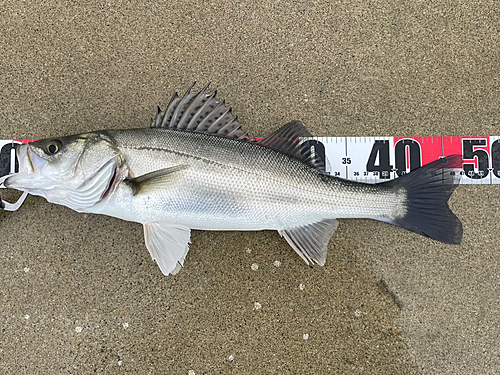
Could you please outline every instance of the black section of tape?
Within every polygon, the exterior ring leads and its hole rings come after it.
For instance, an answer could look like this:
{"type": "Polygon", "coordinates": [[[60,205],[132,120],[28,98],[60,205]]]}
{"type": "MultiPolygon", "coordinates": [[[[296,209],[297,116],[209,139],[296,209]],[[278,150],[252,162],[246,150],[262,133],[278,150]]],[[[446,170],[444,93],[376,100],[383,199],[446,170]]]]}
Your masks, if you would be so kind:
{"type": "MultiPolygon", "coordinates": [[[[10,174],[11,172],[10,167],[11,169],[11,150],[13,149],[17,149],[17,148],[19,144],[17,143],[8,143],[3,146],[0,151],[0,177],[10,174]]],[[[15,158],[15,171],[13,172],[18,172],[19,168],[17,158],[15,158]]]]}

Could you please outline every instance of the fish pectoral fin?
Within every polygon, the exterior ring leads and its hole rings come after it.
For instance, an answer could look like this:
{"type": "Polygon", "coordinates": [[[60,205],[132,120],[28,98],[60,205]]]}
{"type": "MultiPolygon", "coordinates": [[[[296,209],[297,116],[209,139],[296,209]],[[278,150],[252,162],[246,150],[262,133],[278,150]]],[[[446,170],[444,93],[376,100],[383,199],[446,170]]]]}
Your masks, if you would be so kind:
{"type": "Polygon", "coordinates": [[[132,188],[133,194],[134,196],[140,193],[142,193],[167,186],[171,184],[176,173],[190,167],[187,165],[182,164],[176,166],[158,170],[135,178],[129,179],[125,179],[124,182],[132,188]]]}
{"type": "Polygon", "coordinates": [[[190,228],[180,225],[162,222],[151,222],[144,225],[145,244],[153,260],[155,260],[164,275],[174,275],[178,273],[183,264],[189,249],[190,237],[190,228]]]}
{"type": "Polygon", "coordinates": [[[291,246],[307,264],[314,263],[314,262],[322,266],[324,265],[326,260],[328,243],[340,223],[335,219],[329,219],[314,223],[296,227],[289,228],[278,231],[280,235],[284,237],[291,246]]]}

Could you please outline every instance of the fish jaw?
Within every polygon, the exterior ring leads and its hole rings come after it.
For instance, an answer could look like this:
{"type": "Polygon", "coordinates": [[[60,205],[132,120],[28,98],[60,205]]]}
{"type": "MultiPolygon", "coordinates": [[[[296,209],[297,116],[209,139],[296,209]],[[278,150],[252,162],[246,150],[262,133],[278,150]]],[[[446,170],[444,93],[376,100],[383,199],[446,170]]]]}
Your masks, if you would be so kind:
{"type": "MultiPolygon", "coordinates": [[[[29,146],[24,144],[18,146],[16,152],[17,159],[19,164],[19,174],[28,173],[32,173],[35,171],[35,167],[31,160],[30,156],[28,153],[29,146]]],[[[37,161],[36,164],[39,169],[43,168],[43,163],[37,161]]],[[[42,158],[37,157],[40,159],[42,158]]]]}
{"type": "Polygon", "coordinates": [[[19,165],[19,172],[14,174],[6,179],[4,183],[5,187],[28,192],[29,193],[35,195],[41,195],[41,190],[51,189],[55,187],[55,183],[43,175],[43,171],[48,162],[37,155],[31,150],[29,145],[19,145],[16,151],[16,154],[19,165]]]}

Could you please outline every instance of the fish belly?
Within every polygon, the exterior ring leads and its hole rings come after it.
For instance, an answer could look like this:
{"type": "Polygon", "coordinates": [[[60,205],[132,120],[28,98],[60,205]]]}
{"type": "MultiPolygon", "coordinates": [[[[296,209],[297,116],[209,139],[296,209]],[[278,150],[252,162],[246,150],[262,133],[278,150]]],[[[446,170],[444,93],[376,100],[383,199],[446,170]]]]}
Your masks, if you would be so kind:
{"type": "Polygon", "coordinates": [[[391,194],[381,194],[374,189],[357,189],[337,187],[321,182],[325,186],[315,186],[309,183],[295,186],[285,179],[271,179],[267,176],[253,175],[237,170],[223,168],[199,169],[193,163],[188,169],[178,172],[179,176],[170,186],[143,194],[133,195],[131,188],[123,182],[104,205],[94,212],[117,217],[121,219],[143,223],[159,221],[181,224],[193,229],[206,230],[279,230],[335,218],[373,218],[378,219],[386,215],[394,202],[391,194]]]}

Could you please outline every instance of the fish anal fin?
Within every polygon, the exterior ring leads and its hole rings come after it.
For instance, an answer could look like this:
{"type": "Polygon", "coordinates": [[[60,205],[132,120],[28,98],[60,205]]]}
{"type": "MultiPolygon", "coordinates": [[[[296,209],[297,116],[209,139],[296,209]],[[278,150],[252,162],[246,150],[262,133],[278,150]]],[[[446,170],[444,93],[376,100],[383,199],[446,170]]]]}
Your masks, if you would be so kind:
{"type": "Polygon", "coordinates": [[[340,223],[335,219],[327,219],[318,222],[296,227],[287,228],[279,231],[279,234],[285,238],[290,245],[307,264],[316,263],[322,266],[324,265],[326,260],[328,243],[340,223]]]}
{"type": "Polygon", "coordinates": [[[155,260],[164,275],[173,275],[177,273],[183,265],[185,259],[189,249],[190,237],[190,228],[180,225],[162,222],[151,222],[144,224],[144,233],[146,246],[153,260],[155,260]]]}
{"type": "Polygon", "coordinates": [[[167,186],[172,184],[173,180],[171,179],[176,178],[176,173],[190,167],[187,165],[182,164],[175,166],[159,170],[149,173],[145,174],[135,178],[126,179],[124,182],[131,187],[134,195],[145,193],[152,190],[161,189],[167,186]]]}

